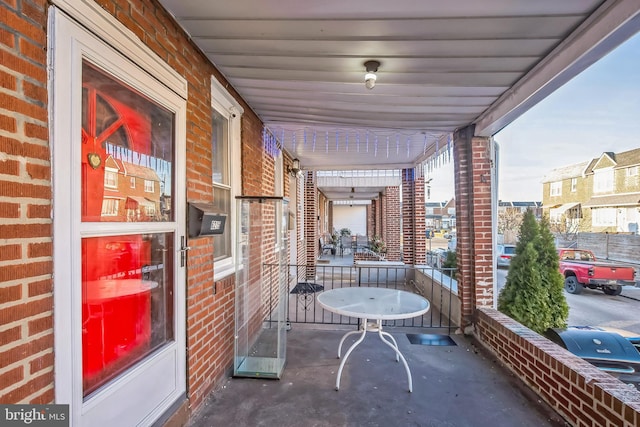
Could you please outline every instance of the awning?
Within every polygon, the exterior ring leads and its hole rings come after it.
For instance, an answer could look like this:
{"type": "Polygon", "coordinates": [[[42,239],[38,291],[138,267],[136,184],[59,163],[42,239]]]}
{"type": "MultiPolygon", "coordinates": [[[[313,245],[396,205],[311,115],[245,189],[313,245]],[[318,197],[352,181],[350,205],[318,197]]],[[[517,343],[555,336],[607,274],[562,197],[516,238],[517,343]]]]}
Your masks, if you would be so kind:
{"type": "Polygon", "coordinates": [[[140,206],[145,207],[151,207],[155,208],[157,206],[154,202],[142,197],[132,196],[128,196],[125,205],[125,209],[136,209],[140,206]]]}
{"type": "Polygon", "coordinates": [[[575,202],[573,203],[569,203],[563,204],[555,208],[550,209],[549,214],[550,212],[550,216],[558,216],[562,215],[568,210],[580,205],[580,202],[575,202]]]}
{"type": "Polygon", "coordinates": [[[630,194],[600,196],[596,196],[591,198],[590,200],[583,204],[583,206],[591,208],[596,207],[610,207],[633,206],[640,206],[640,193],[628,193],[630,194]]]}

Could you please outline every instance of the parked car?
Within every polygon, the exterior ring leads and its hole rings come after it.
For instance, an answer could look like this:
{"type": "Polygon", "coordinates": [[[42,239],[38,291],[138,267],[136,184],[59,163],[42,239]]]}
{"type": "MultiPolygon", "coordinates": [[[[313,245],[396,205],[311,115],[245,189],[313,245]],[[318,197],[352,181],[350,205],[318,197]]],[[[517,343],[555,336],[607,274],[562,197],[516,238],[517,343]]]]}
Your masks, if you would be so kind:
{"type": "Polygon", "coordinates": [[[447,246],[447,250],[453,252],[455,252],[456,251],[457,239],[455,235],[448,241],[447,246]]]}
{"type": "Polygon", "coordinates": [[[436,248],[428,254],[428,255],[430,259],[430,265],[431,265],[437,268],[441,268],[443,262],[446,258],[446,250],[443,248],[436,248]]]}
{"type": "Polygon", "coordinates": [[[609,261],[599,261],[591,251],[579,249],[558,249],[560,271],[565,279],[565,289],[568,293],[575,294],[579,294],[585,286],[591,289],[601,289],[606,295],[619,295],[622,290],[622,285],[635,286],[635,269],[630,266],[618,263],[614,263],[609,261]]]}
{"type": "Polygon", "coordinates": [[[516,246],[508,244],[497,244],[497,268],[503,267],[508,268],[510,264],[511,258],[516,254],[515,250],[516,246]]]}
{"type": "Polygon", "coordinates": [[[608,372],[622,381],[632,385],[640,390],[640,336],[631,332],[617,329],[589,326],[570,326],[565,329],[561,328],[550,329],[544,334],[547,338],[604,371],[608,372]]]}

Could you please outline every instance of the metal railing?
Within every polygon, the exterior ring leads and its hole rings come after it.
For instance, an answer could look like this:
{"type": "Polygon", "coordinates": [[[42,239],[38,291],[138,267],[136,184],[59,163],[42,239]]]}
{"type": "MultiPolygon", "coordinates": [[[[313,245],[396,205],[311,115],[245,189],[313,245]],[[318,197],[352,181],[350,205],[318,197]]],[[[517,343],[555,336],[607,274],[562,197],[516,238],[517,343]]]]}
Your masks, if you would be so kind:
{"type": "Polygon", "coordinates": [[[325,290],[357,286],[380,287],[403,290],[423,295],[428,298],[432,306],[424,316],[407,319],[384,321],[384,326],[444,329],[450,332],[457,327],[452,320],[452,302],[456,294],[456,290],[446,291],[450,288],[451,278],[456,272],[451,269],[441,269],[434,267],[421,267],[421,279],[416,279],[416,269],[411,266],[373,266],[327,265],[317,264],[310,267],[306,265],[289,265],[289,321],[293,324],[298,323],[315,324],[358,325],[358,319],[340,315],[323,310],[316,302],[316,295],[325,290]],[[311,278],[306,272],[316,273],[311,278]]]}

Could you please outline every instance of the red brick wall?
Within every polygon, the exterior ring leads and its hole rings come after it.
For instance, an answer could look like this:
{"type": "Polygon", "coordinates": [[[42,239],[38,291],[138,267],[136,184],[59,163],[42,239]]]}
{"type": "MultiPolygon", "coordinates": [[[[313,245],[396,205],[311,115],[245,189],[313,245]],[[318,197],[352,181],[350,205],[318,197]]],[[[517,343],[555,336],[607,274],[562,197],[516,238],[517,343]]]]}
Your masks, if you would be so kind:
{"type": "Polygon", "coordinates": [[[46,47],[46,14],[47,2],[43,0],[26,1],[10,0],[0,4],[0,179],[0,403],[50,403],[54,399],[53,382],[52,241],[50,152],[48,142],[46,47]]]}
{"type": "Polygon", "coordinates": [[[479,308],[476,313],[475,336],[488,349],[509,369],[573,426],[640,426],[640,393],[631,389],[625,384],[580,358],[565,350],[515,321],[491,308],[479,308]]]}
{"type": "MultiPolygon", "coordinates": [[[[25,402],[44,403],[53,401],[52,263],[51,192],[47,105],[46,43],[47,37],[46,1],[11,0],[0,5],[0,49],[2,56],[0,67],[0,170],[0,233],[0,279],[2,283],[0,313],[2,348],[0,352],[0,401],[7,403],[25,402]]],[[[211,116],[210,79],[212,75],[225,83],[222,77],[158,3],[153,0],[130,2],[99,0],[99,4],[134,33],[150,48],[188,81],[187,123],[187,200],[211,201],[211,116]]],[[[191,407],[196,407],[231,367],[233,346],[233,276],[213,284],[213,247],[211,238],[191,239],[188,263],[187,306],[188,386],[191,407]]],[[[242,121],[243,193],[273,194],[274,173],[273,161],[265,158],[261,139],[262,124],[249,107],[230,89],[245,109],[242,121]]]]}
{"type": "Polygon", "coordinates": [[[454,133],[455,182],[457,227],[457,245],[458,287],[461,300],[461,315],[460,324],[463,329],[472,324],[472,317],[476,306],[491,306],[493,302],[492,227],[491,203],[490,138],[473,137],[473,125],[454,133]]]}
{"type": "Polygon", "coordinates": [[[379,199],[377,200],[372,200],[370,205],[366,205],[366,230],[367,236],[373,236],[377,234],[374,227],[378,223],[376,220],[376,214],[379,210],[379,199]]]}
{"type": "Polygon", "coordinates": [[[422,265],[426,264],[426,252],[427,248],[426,229],[426,218],[425,195],[425,182],[423,175],[416,177],[415,181],[414,202],[413,223],[415,251],[415,265],[422,265]]]}
{"type": "Polygon", "coordinates": [[[304,172],[304,205],[305,209],[304,216],[304,228],[306,256],[305,264],[310,267],[306,268],[307,274],[306,279],[315,280],[315,263],[319,253],[318,217],[318,192],[316,182],[316,177],[315,172],[304,172]]]}
{"type": "Polygon", "coordinates": [[[401,261],[400,243],[401,223],[400,200],[400,187],[387,187],[385,192],[387,196],[384,198],[383,211],[384,216],[382,221],[383,225],[382,236],[381,236],[387,247],[387,255],[386,259],[390,261],[401,261]]]}
{"type": "Polygon", "coordinates": [[[426,228],[425,189],[424,177],[416,175],[415,169],[406,169],[402,171],[402,206],[403,260],[406,264],[417,265],[426,264],[426,236],[425,232],[426,228]]]}

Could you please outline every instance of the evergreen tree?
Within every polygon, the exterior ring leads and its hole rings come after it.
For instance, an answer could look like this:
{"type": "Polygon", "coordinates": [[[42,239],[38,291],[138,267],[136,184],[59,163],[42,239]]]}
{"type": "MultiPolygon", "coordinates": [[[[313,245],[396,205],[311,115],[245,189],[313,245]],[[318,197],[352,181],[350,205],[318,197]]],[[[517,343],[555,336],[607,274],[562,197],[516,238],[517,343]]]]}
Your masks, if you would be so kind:
{"type": "Polygon", "coordinates": [[[519,240],[516,246],[516,254],[511,261],[506,283],[498,298],[498,309],[524,325],[539,333],[544,333],[549,327],[565,327],[568,315],[568,307],[563,290],[563,280],[559,270],[559,263],[554,243],[553,236],[550,231],[548,221],[544,218],[539,225],[532,211],[528,210],[524,215],[519,234],[519,240]]]}
{"type": "Polygon", "coordinates": [[[539,238],[537,241],[538,261],[540,268],[541,277],[543,286],[547,289],[552,320],[551,321],[551,327],[560,328],[566,327],[566,322],[569,313],[569,309],[564,292],[564,279],[559,270],[559,260],[557,251],[555,247],[554,237],[550,230],[550,225],[547,217],[545,215],[539,225],[539,238]]]}
{"type": "Polygon", "coordinates": [[[532,242],[530,242],[521,249],[521,253],[512,258],[506,283],[499,296],[498,303],[498,310],[502,312],[538,333],[542,333],[551,326],[551,312],[548,302],[548,294],[544,288],[538,266],[537,253],[532,242]]]}
{"type": "Polygon", "coordinates": [[[534,215],[532,210],[528,209],[523,216],[523,217],[519,232],[518,239],[516,246],[516,254],[520,254],[524,249],[528,243],[533,243],[539,235],[539,226],[534,215]]]}

